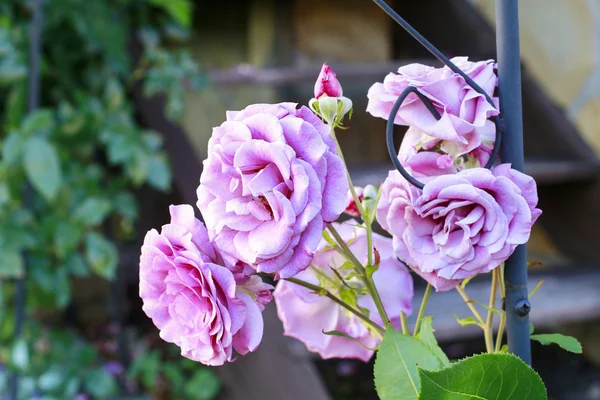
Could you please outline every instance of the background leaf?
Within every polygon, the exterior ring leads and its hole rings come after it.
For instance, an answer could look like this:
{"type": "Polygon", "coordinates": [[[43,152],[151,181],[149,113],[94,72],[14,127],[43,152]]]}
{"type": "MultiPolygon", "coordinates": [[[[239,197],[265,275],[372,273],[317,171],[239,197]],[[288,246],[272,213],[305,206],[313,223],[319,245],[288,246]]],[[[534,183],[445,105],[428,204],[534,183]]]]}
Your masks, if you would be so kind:
{"type": "Polygon", "coordinates": [[[438,358],[419,340],[396,331],[389,327],[377,353],[374,370],[376,390],[381,400],[406,400],[417,399],[420,389],[420,380],[417,365],[429,370],[436,370],[442,366],[438,358]]]}
{"type": "Polygon", "coordinates": [[[38,192],[49,201],[53,201],[57,194],[61,183],[61,171],[58,156],[55,149],[52,144],[45,139],[37,137],[32,137],[25,143],[24,165],[27,176],[38,192]]]}
{"type": "Polygon", "coordinates": [[[420,367],[418,369],[422,389],[418,400],[470,400],[475,399],[494,400],[498,399],[507,400],[543,400],[547,399],[546,389],[539,375],[519,358],[511,354],[496,353],[477,355],[457,362],[448,367],[438,371],[429,371],[420,367]]]}
{"type": "Polygon", "coordinates": [[[552,334],[537,334],[531,335],[531,339],[537,341],[543,345],[555,344],[567,351],[574,353],[581,354],[582,352],[582,347],[579,341],[575,338],[571,336],[564,335],[557,333],[552,334]]]}
{"type": "Polygon", "coordinates": [[[86,251],[85,256],[91,267],[94,272],[104,278],[110,280],[114,278],[116,270],[118,258],[117,250],[114,244],[102,235],[96,232],[91,232],[86,235],[85,241],[86,245],[86,251]]]}

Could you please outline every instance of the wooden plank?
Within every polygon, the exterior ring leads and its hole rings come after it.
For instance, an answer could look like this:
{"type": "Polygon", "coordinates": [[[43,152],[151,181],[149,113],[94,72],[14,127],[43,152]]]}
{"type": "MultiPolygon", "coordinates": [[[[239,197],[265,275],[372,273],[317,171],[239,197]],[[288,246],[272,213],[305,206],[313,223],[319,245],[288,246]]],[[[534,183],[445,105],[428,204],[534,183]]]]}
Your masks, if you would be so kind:
{"type": "MultiPolygon", "coordinates": [[[[595,266],[591,267],[575,266],[565,266],[559,270],[531,273],[528,279],[528,287],[530,291],[540,280],[544,280],[543,285],[531,300],[532,308],[530,315],[530,320],[537,329],[551,329],[557,326],[589,321],[600,318],[600,292],[597,287],[600,277],[600,269],[595,266]]],[[[433,316],[436,335],[440,341],[451,341],[476,337],[481,334],[481,329],[475,326],[462,327],[456,322],[453,313],[463,318],[471,315],[469,309],[455,290],[452,291],[432,294],[427,310],[427,315],[433,316]]],[[[469,283],[465,289],[471,299],[488,304],[490,287],[489,274],[469,283]]],[[[414,305],[420,304],[424,288],[416,290],[414,305]]],[[[481,307],[477,306],[483,316],[486,311],[481,307]]],[[[415,315],[408,319],[413,324],[415,315]]],[[[499,298],[496,308],[501,307],[499,298]]],[[[498,323],[498,318],[496,318],[496,328],[498,323]]]]}
{"type": "MultiPolygon", "coordinates": [[[[215,69],[208,71],[208,77],[212,84],[218,87],[244,85],[267,85],[272,86],[310,83],[314,83],[322,64],[314,64],[299,66],[263,68],[256,68],[249,64],[242,64],[226,69],[215,69]]],[[[340,80],[348,80],[357,79],[374,81],[383,79],[386,74],[397,71],[400,66],[412,63],[421,63],[431,65],[439,65],[439,61],[432,59],[401,59],[387,62],[371,63],[361,63],[351,64],[335,62],[329,63],[340,80]]]]}
{"type": "MultiPolygon", "coordinates": [[[[596,179],[600,173],[600,162],[573,161],[569,160],[565,161],[561,160],[554,161],[544,160],[526,160],[525,172],[534,177],[539,185],[554,185],[572,182],[581,182],[590,181],[596,179]]],[[[372,184],[376,185],[382,182],[387,177],[389,170],[394,169],[393,165],[390,163],[375,163],[350,167],[353,183],[358,186],[364,186],[368,184],[372,184]]]]}

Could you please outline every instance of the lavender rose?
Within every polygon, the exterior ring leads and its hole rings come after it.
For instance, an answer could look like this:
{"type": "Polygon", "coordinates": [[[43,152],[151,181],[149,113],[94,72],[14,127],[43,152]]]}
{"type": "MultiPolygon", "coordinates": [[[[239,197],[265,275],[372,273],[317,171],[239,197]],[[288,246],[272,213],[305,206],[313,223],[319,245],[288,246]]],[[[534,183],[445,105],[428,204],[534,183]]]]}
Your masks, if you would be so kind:
{"type": "MultiPolygon", "coordinates": [[[[318,353],[324,358],[357,358],[367,362],[371,357],[373,352],[354,340],[339,336],[324,335],[323,331],[341,331],[358,340],[367,347],[372,348],[379,344],[379,339],[372,334],[357,317],[326,297],[319,296],[304,287],[282,280],[278,284],[273,294],[278,310],[278,314],[284,325],[284,334],[302,341],[310,351],[318,353]]],[[[373,233],[373,246],[377,249],[380,259],[379,269],[373,274],[373,279],[392,323],[397,328],[400,323],[400,311],[410,314],[412,310],[413,284],[412,278],[406,267],[396,259],[390,239],[373,233]]],[[[327,242],[323,240],[310,268],[298,274],[297,278],[308,282],[326,287],[330,292],[338,294],[342,284],[329,267],[336,268],[340,275],[347,276],[350,271],[340,268],[346,261],[338,252],[329,248],[327,242]]],[[[350,242],[349,247],[361,262],[367,262],[367,246],[366,229],[357,226],[334,223],[335,227],[345,241],[350,242]]],[[[371,320],[384,326],[370,295],[358,295],[355,306],[368,309],[371,320]]],[[[349,284],[360,286],[361,282],[356,279],[349,284]]]]}
{"type": "Polygon", "coordinates": [[[490,170],[478,168],[464,170],[454,175],[443,175],[426,182],[422,191],[411,185],[396,171],[391,171],[383,185],[381,198],[377,212],[377,218],[382,227],[392,234],[395,254],[439,291],[452,289],[462,280],[492,270],[509,257],[517,246],[528,241],[532,226],[542,212],[536,208],[538,199],[535,181],[530,177],[511,168],[507,163],[490,170]]]}
{"type": "Polygon", "coordinates": [[[271,297],[268,292],[269,286],[261,282],[259,277],[247,278],[242,285],[237,285],[232,272],[219,261],[219,256],[208,239],[206,228],[194,215],[192,207],[188,205],[170,206],[171,223],[163,226],[160,234],[154,229],[148,232],[144,240],[140,262],[140,296],[143,301],[143,309],[159,329],[161,338],[179,346],[183,356],[207,365],[220,365],[231,360],[234,348],[241,355],[256,349],[262,338],[263,330],[262,310],[271,297]]]}
{"type": "Polygon", "coordinates": [[[198,191],[198,206],[202,212],[211,238],[229,263],[235,264],[238,260],[255,268],[257,272],[276,273],[277,278],[292,277],[310,264],[326,224],[336,220],[345,208],[348,185],[342,160],[337,155],[328,127],[307,107],[298,108],[292,103],[275,104],[252,105],[239,112],[229,112],[227,121],[214,129],[208,147],[208,157],[205,161],[198,191]]]}
{"type": "MultiPolygon", "coordinates": [[[[382,83],[377,82],[369,90],[367,112],[377,117],[388,119],[393,105],[403,90],[410,86],[417,87],[432,103],[441,116],[440,120],[435,119],[415,94],[410,94],[400,108],[394,122],[400,125],[408,125],[430,137],[427,143],[431,146],[442,140],[442,148],[447,148],[447,152],[455,157],[472,151],[495,136],[495,126],[488,118],[499,114],[498,110],[487,102],[484,96],[469,86],[463,78],[446,67],[436,68],[419,64],[409,64],[398,69],[398,74],[388,74],[382,83]]],[[[491,60],[479,62],[470,62],[467,57],[456,57],[451,60],[491,96],[497,84],[497,78],[494,72],[494,64],[491,60]]]]}

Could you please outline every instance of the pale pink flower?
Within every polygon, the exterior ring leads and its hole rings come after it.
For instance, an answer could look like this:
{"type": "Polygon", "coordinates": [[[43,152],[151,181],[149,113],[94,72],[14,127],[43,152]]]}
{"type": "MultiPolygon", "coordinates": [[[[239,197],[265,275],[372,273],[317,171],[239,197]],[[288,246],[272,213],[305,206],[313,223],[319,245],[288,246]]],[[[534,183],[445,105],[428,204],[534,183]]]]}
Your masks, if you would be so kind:
{"type": "Polygon", "coordinates": [[[261,313],[265,303],[270,299],[269,286],[262,283],[258,277],[248,278],[242,285],[237,285],[232,272],[221,263],[218,253],[208,239],[206,228],[194,215],[192,207],[188,205],[170,206],[171,223],[164,225],[160,233],[153,229],[145,237],[140,260],[140,296],[143,301],[143,309],[160,331],[161,338],[180,347],[183,356],[207,365],[220,365],[233,359],[233,350],[243,355],[256,349],[263,335],[263,321],[261,313]]]}
{"type": "Polygon", "coordinates": [[[348,185],[343,162],[337,154],[328,126],[306,107],[297,108],[293,103],[251,105],[239,112],[228,112],[227,121],[214,129],[208,145],[208,157],[205,161],[198,191],[198,206],[202,213],[210,236],[228,263],[233,265],[239,262],[259,272],[275,273],[277,278],[291,277],[308,266],[312,260],[323,230],[327,224],[337,219],[345,208],[348,185]]]}
{"type": "Polygon", "coordinates": [[[533,224],[542,212],[536,208],[538,200],[536,185],[533,178],[514,170],[507,164],[496,166],[492,171],[482,168],[466,169],[456,174],[438,176],[426,182],[422,191],[411,185],[396,171],[391,171],[383,185],[381,198],[377,212],[377,218],[382,228],[392,234],[394,247],[397,256],[439,291],[450,290],[464,279],[490,271],[506,260],[517,246],[528,241],[533,224]]]}
{"type": "MultiPolygon", "coordinates": [[[[388,119],[394,103],[402,92],[409,86],[414,86],[431,101],[441,118],[437,121],[414,92],[410,94],[399,109],[394,122],[400,125],[407,125],[431,137],[430,145],[434,145],[437,141],[443,141],[442,146],[453,147],[448,152],[455,157],[469,152],[479,147],[484,139],[493,138],[495,133],[495,125],[488,118],[499,114],[497,108],[488,103],[485,96],[474,90],[463,77],[446,67],[436,68],[420,64],[409,64],[398,69],[398,74],[388,74],[382,83],[375,83],[369,90],[367,111],[377,117],[388,119]]],[[[491,61],[471,62],[465,57],[456,57],[451,60],[491,96],[497,84],[497,77],[494,72],[495,64],[491,61]]]]}

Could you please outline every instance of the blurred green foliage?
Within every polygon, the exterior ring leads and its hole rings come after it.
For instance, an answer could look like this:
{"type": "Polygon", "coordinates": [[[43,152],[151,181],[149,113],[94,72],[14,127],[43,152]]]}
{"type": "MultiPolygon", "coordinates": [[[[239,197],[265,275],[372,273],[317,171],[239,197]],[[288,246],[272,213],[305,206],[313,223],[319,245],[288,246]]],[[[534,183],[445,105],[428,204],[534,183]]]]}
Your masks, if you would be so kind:
{"type": "MultiPolygon", "coordinates": [[[[85,392],[99,399],[111,397],[117,387],[113,376],[105,371],[93,346],[70,333],[44,327],[30,318],[41,309],[65,309],[71,302],[71,278],[96,275],[105,279],[114,279],[118,263],[118,250],[114,240],[132,237],[138,206],[132,190],[145,184],[165,192],[171,188],[171,173],[160,135],[139,125],[130,96],[135,85],[142,84],[145,95],[166,94],[166,115],[175,121],[183,116],[185,91],[203,84],[196,62],[177,45],[188,38],[192,14],[192,0],[44,0],[43,8],[40,109],[27,113],[28,94],[29,30],[32,14],[30,1],[5,0],[0,3],[0,316],[0,364],[4,370],[18,370],[22,373],[20,398],[29,399],[32,393],[44,392],[47,399],[71,399],[76,393],[85,392]],[[27,324],[21,337],[13,338],[15,279],[24,275],[24,254],[27,254],[27,324]],[[139,59],[133,59],[131,42],[135,40],[144,46],[139,59]],[[51,344],[47,352],[34,350],[42,338],[51,344]]],[[[177,380],[175,372],[163,372],[177,380]]]]}

